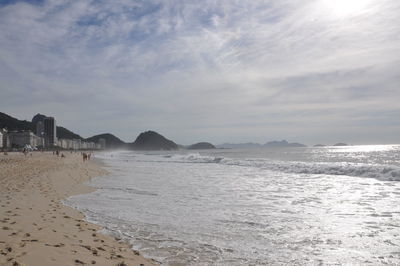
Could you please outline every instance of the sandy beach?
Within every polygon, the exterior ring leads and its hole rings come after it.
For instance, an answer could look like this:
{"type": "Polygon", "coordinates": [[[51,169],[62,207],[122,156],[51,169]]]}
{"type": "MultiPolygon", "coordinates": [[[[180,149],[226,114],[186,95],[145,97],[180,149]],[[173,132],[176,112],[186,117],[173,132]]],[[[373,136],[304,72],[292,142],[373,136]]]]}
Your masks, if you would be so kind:
{"type": "Polygon", "coordinates": [[[80,154],[65,153],[65,158],[55,156],[50,153],[37,153],[26,157],[21,153],[9,153],[9,155],[0,154],[0,265],[104,265],[156,265],[153,261],[144,258],[137,252],[132,250],[128,244],[120,243],[117,239],[97,233],[102,228],[84,221],[83,214],[62,204],[62,200],[72,195],[90,192],[94,189],[84,185],[83,183],[93,177],[102,175],[106,173],[99,164],[92,161],[83,162],[80,154]]]}

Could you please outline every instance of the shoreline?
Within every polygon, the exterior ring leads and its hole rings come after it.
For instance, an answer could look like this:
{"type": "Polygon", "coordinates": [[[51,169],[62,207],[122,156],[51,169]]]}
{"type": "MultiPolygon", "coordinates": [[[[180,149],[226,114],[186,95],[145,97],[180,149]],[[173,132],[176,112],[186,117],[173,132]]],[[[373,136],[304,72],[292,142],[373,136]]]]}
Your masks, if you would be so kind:
{"type": "Polygon", "coordinates": [[[108,173],[100,166],[101,162],[95,161],[82,162],[80,153],[63,152],[66,158],[57,157],[50,152],[41,153],[36,151],[30,156],[25,156],[21,153],[9,153],[9,155],[0,154],[0,265],[121,265],[158,265],[155,261],[143,257],[127,243],[120,242],[110,236],[99,233],[102,227],[86,221],[84,214],[71,207],[65,205],[61,202],[71,196],[93,192],[96,189],[83,184],[93,178],[108,173]]]}

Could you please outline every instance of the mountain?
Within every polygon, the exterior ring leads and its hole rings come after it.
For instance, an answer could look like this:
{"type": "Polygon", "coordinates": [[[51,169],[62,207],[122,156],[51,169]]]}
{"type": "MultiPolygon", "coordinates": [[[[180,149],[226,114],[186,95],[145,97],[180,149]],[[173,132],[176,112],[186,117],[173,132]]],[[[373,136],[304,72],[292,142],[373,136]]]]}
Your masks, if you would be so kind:
{"type": "Polygon", "coordinates": [[[80,135],[76,134],[73,132],[63,127],[59,126],[58,125],[56,130],[57,132],[57,138],[68,139],[79,139],[83,140],[83,139],[80,135]]]}
{"type": "Polygon", "coordinates": [[[131,148],[138,150],[174,150],[178,149],[178,145],[172,141],[168,139],[156,132],[152,131],[147,131],[142,133],[136,138],[135,142],[131,144],[131,148]]]}
{"type": "Polygon", "coordinates": [[[322,144],[318,144],[314,145],[314,147],[326,147],[326,145],[322,144]]]}
{"type": "MultiPolygon", "coordinates": [[[[42,121],[47,116],[40,114],[38,114],[33,117],[32,122],[31,122],[24,120],[19,120],[4,113],[0,113],[0,128],[6,128],[10,131],[15,131],[30,130],[35,133],[36,129],[36,124],[38,121],[42,121]]],[[[67,129],[63,127],[59,126],[58,125],[56,129],[57,131],[57,138],[72,139],[83,139],[82,137],[67,129]]]]}
{"type": "Polygon", "coordinates": [[[263,147],[274,148],[291,147],[306,147],[306,145],[298,143],[289,143],[288,141],[284,140],[280,141],[273,141],[267,142],[267,143],[263,145],[263,147]]]}
{"type": "Polygon", "coordinates": [[[263,147],[259,144],[257,143],[240,143],[236,144],[232,143],[226,143],[218,145],[217,144],[217,148],[230,149],[246,149],[259,148],[263,147]]]}
{"type": "Polygon", "coordinates": [[[33,126],[31,122],[24,120],[19,120],[4,113],[1,113],[0,111],[0,128],[6,128],[10,131],[21,130],[19,131],[26,130],[33,130],[33,126]]]}
{"type": "Polygon", "coordinates": [[[332,146],[348,146],[348,144],[344,143],[337,143],[332,146]]]}
{"type": "Polygon", "coordinates": [[[108,133],[105,133],[103,134],[96,135],[86,139],[87,140],[85,141],[98,143],[100,138],[101,138],[105,139],[106,143],[106,149],[112,149],[125,148],[127,147],[127,143],[124,142],[120,139],[112,134],[108,133]]]}
{"type": "Polygon", "coordinates": [[[188,149],[213,149],[217,148],[212,144],[207,142],[201,142],[194,144],[188,147],[188,149]]]}
{"type": "Polygon", "coordinates": [[[43,115],[39,113],[37,114],[33,117],[31,122],[35,125],[40,121],[42,121],[46,118],[48,117],[44,115],[43,115]]]}

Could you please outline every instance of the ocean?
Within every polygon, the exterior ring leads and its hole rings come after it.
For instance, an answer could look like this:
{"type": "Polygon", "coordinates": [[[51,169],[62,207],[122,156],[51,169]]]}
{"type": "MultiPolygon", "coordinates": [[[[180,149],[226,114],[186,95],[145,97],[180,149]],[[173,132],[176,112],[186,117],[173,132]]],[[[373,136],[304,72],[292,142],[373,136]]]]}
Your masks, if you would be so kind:
{"type": "Polygon", "coordinates": [[[90,180],[89,185],[97,188],[96,192],[70,197],[65,203],[83,212],[87,220],[105,227],[102,231],[128,242],[143,255],[154,259],[165,265],[363,265],[400,265],[400,145],[369,146],[359,146],[236,150],[222,149],[199,151],[163,151],[159,152],[117,151],[96,154],[96,158],[102,160],[110,174],[90,180]]]}

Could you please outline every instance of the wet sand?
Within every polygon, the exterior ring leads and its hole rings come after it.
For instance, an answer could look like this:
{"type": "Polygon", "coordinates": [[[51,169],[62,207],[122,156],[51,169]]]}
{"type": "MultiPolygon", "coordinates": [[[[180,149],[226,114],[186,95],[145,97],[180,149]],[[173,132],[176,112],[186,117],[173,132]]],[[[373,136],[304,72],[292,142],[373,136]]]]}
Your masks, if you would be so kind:
{"type": "Polygon", "coordinates": [[[144,258],[137,252],[132,250],[130,246],[115,239],[98,233],[101,227],[89,223],[83,220],[84,216],[78,211],[64,205],[60,202],[71,195],[87,193],[94,189],[82,184],[89,179],[106,173],[99,164],[92,161],[83,163],[80,154],[65,153],[66,158],[57,157],[49,153],[38,153],[26,157],[21,153],[9,153],[9,155],[0,154],[0,265],[32,265],[36,266],[57,265],[155,265],[155,262],[144,258]]]}

